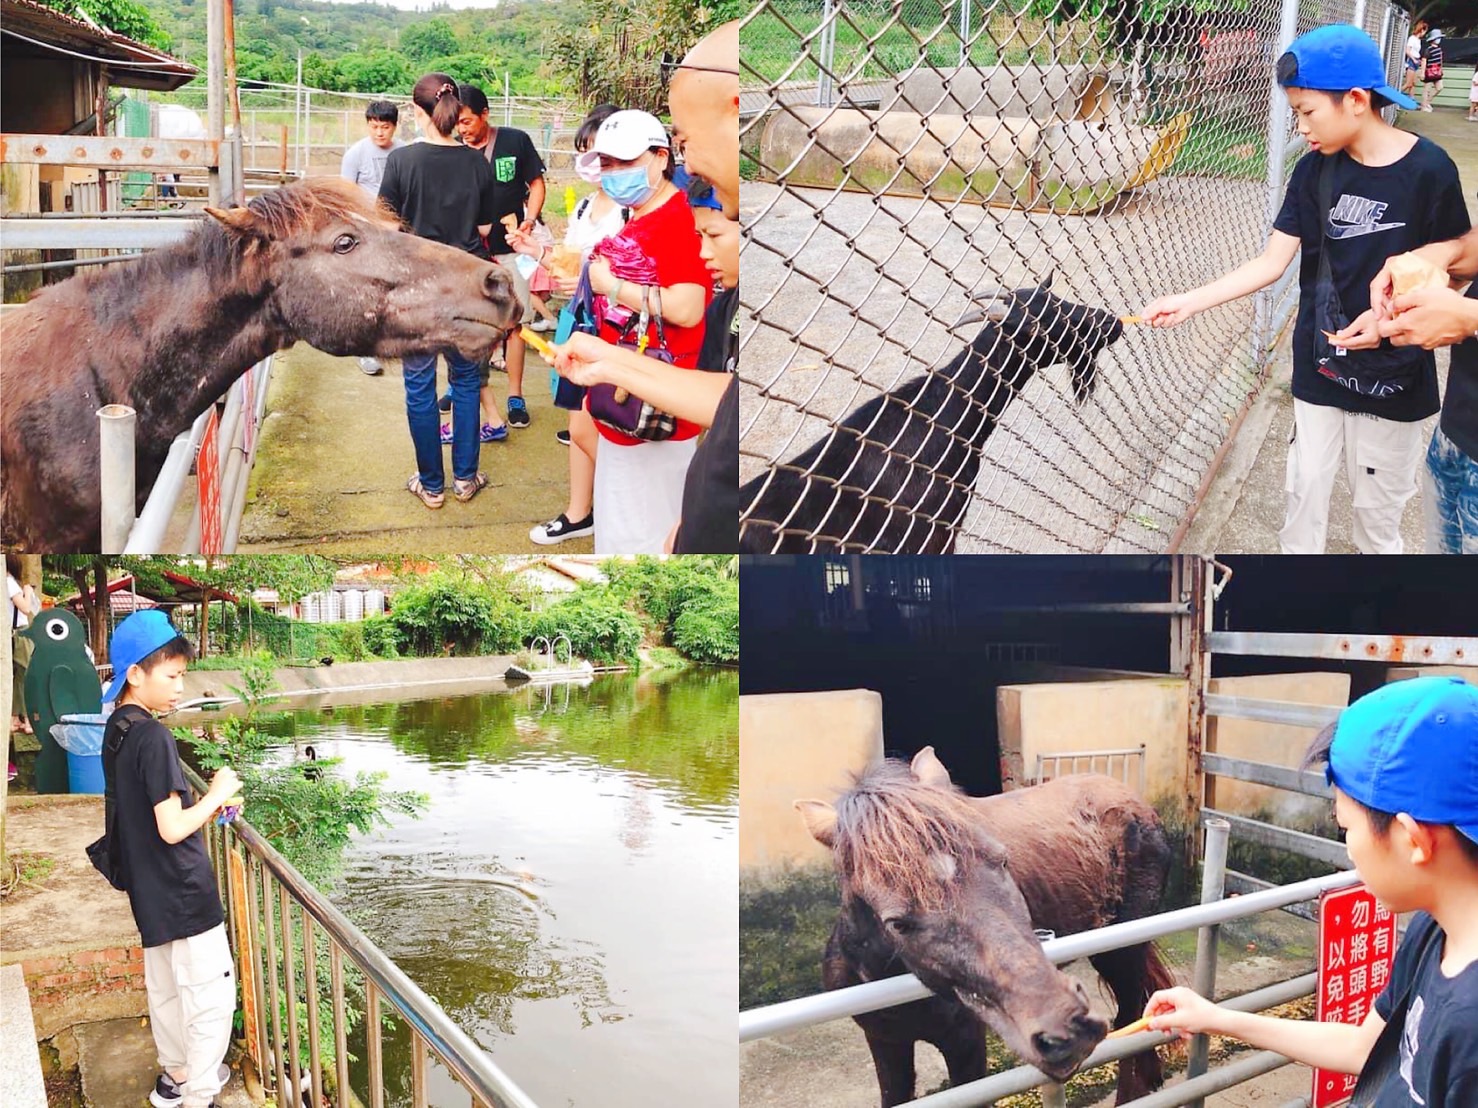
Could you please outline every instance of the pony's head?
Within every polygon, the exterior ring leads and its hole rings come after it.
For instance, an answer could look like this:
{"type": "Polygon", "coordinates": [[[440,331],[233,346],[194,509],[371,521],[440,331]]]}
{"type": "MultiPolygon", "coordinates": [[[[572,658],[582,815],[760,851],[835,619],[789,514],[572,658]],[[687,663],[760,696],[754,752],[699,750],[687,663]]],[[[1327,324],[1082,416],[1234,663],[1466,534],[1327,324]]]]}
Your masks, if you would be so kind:
{"type": "Polygon", "coordinates": [[[1096,378],[1096,357],[1100,351],[1123,336],[1123,324],[1116,314],[1066,301],[1049,292],[1053,278],[1050,273],[1040,285],[1012,290],[994,287],[979,290],[970,296],[978,306],[966,310],[954,326],[986,321],[973,343],[982,354],[989,355],[989,348],[1002,341],[1008,342],[1028,359],[1026,369],[1033,370],[1056,364],[1069,365],[1075,400],[1081,403],[1092,393],[1096,378]]]}
{"type": "Polygon", "coordinates": [[[998,1034],[1021,1057],[1059,1081],[1070,1077],[1108,1031],[1106,1022],[1090,1013],[1084,986],[1057,970],[1044,956],[1020,889],[1011,875],[1006,850],[986,829],[930,748],[924,748],[911,762],[885,761],[864,772],[834,806],[809,799],[796,804],[813,837],[833,851],[845,900],[864,925],[872,923],[909,970],[936,994],[957,999],[998,1034]]]}
{"type": "Polygon", "coordinates": [[[225,231],[225,240],[246,289],[270,297],[270,317],[287,342],[299,338],[330,354],[396,357],[409,352],[433,352],[454,347],[470,359],[484,356],[519,318],[521,310],[511,277],[501,268],[458,249],[402,232],[396,216],[371,202],[358,186],[337,177],[297,182],[255,197],[245,208],[206,209],[225,231]]]}

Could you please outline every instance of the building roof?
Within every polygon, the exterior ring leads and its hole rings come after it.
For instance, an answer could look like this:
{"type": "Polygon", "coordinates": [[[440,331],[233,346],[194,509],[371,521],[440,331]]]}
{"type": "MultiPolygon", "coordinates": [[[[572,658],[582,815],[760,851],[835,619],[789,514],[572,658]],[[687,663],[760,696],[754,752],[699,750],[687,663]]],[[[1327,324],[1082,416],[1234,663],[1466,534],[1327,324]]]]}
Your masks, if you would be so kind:
{"type": "MultiPolygon", "coordinates": [[[[162,574],[174,589],[171,595],[152,592],[146,588],[136,587],[133,575],[125,574],[107,583],[106,590],[110,595],[115,612],[119,609],[116,597],[119,592],[130,594],[136,593],[141,598],[147,597],[155,603],[148,605],[140,603],[139,608],[158,605],[165,606],[199,603],[202,599],[204,587],[198,582],[186,576],[167,571],[162,574]]],[[[239,603],[236,597],[220,590],[212,589],[211,601],[221,600],[234,604],[239,603]]],[[[80,607],[83,593],[76,593],[62,601],[68,607],[80,607]]],[[[88,589],[85,594],[90,597],[94,595],[96,589],[88,589]]],[[[120,610],[128,611],[133,610],[126,607],[120,610]]]]}
{"type": "Polygon", "coordinates": [[[4,49],[7,56],[34,57],[52,57],[61,60],[88,60],[109,66],[109,83],[115,86],[163,90],[174,90],[195,78],[200,71],[196,67],[165,52],[30,0],[0,0],[0,23],[4,30],[4,49]]]}

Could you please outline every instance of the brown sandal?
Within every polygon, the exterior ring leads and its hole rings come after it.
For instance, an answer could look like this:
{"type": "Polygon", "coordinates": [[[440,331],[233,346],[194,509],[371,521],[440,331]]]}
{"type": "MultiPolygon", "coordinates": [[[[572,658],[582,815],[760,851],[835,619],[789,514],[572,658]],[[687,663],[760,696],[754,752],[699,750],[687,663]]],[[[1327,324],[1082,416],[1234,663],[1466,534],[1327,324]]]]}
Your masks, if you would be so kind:
{"type": "Polygon", "coordinates": [[[473,478],[465,480],[461,479],[454,479],[453,490],[454,495],[459,502],[467,502],[474,498],[479,492],[489,484],[489,478],[485,472],[477,472],[473,478]]]}
{"type": "Polygon", "coordinates": [[[415,496],[429,509],[440,509],[444,503],[444,492],[431,493],[425,490],[418,473],[409,478],[406,488],[415,496]]]}

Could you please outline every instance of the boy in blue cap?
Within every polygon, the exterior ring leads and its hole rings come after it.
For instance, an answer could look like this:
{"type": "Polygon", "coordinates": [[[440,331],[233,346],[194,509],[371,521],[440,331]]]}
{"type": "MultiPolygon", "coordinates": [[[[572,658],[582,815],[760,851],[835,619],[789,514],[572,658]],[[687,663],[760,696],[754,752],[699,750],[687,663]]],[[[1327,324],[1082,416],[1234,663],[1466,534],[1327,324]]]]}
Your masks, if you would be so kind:
{"type": "Polygon", "coordinates": [[[1352,863],[1371,893],[1395,913],[1415,912],[1398,951],[1390,981],[1364,1021],[1357,1025],[1288,1020],[1224,1010],[1183,987],[1151,995],[1145,1010],[1151,1029],[1226,1035],[1331,1071],[1361,1075],[1352,1103],[1377,1107],[1417,1105],[1426,1108],[1467,1108],[1478,1103],[1478,690],[1455,677],[1423,677],[1393,683],[1358,700],[1313,741],[1308,762],[1327,761],[1327,776],[1335,791],[1335,811],[1352,863]]]}
{"type": "Polygon", "coordinates": [[[1431,141],[1388,125],[1378,111],[1389,103],[1412,110],[1416,102],[1386,83],[1382,59],[1374,41],[1357,27],[1332,24],[1298,37],[1277,62],[1276,74],[1314,157],[1303,157],[1295,167],[1264,253],[1207,286],[1154,300],[1140,313],[1151,327],[1175,326],[1195,314],[1275,284],[1301,247],[1300,298],[1293,338],[1294,427],[1287,460],[1286,515],[1278,540],[1283,553],[1323,553],[1327,533],[1330,497],[1342,452],[1353,497],[1353,541],[1362,553],[1402,553],[1400,522],[1405,505],[1414,493],[1423,446],[1422,422],[1440,407],[1434,357],[1430,352],[1382,341],[1373,349],[1351,349],[1346,344],[1377,328],[1368,287],[1388,256],[1463,234],[1471,226],[1452,159],[1431,141]]]}
{"type": "Polygon", "coordinates": [[[230,1075],[223,1062],[229,1043],[235,1003],[234,970],[218,888],[200,828],[240,789],[240,778],[228,767],[217,771],[205,796],[192,804],[173,735],[154,715],[174,709],[183,694],[182,677],[194,651],[162,611],[135,612],[117,625],[109,647],[115,675],[103,697],[116,705],[106,724],[103,758],[107,802],[112,809],[108,830],[109,845],[141,936],[150,1020],[162,1071],[149,1098],[155,1108],[207,1108],[230,1075]]]}

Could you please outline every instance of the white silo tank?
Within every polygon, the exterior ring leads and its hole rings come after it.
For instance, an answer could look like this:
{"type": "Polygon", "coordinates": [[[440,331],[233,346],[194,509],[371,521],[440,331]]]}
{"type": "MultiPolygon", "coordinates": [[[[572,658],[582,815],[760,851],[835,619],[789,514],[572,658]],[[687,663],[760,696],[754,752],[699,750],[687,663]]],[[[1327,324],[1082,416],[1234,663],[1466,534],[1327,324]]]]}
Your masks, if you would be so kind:
{"type": "Polygon", "coordinates": [[[385,611],[385,593],[379,589],[370,589],[365,592],[364,602],[366,618],[383,615],[385,611]]]}
{"type": "Polygon", "coordinates": [[[324,622],[333,623],[341,622],[343,618],[343,603],[342,594],[336,591],[331,591],[326,594],[324,610],[324,622]]]}
{"type": "Polygon", "coordinates": [[[321,593],[310,593],[303,596],[301,603],[302,613],[303,622],[316,623],[321,622],[321,593]]]}
{"type": "Polygon", "coordinates": [[[342,595],[343,603],[343,617],[346,622],[360,622],[364,617],[364,594],[362,590],[356,589],[346,590],[342,595]]]}

